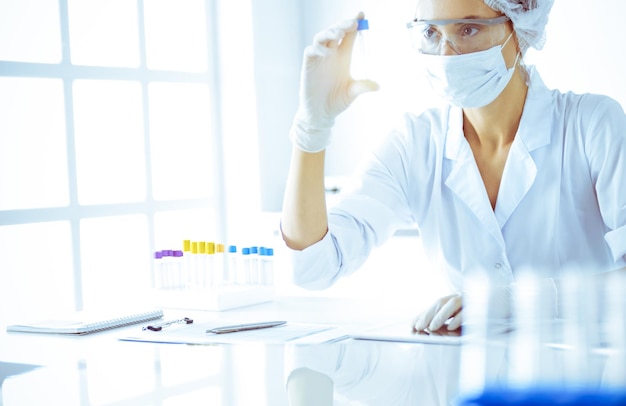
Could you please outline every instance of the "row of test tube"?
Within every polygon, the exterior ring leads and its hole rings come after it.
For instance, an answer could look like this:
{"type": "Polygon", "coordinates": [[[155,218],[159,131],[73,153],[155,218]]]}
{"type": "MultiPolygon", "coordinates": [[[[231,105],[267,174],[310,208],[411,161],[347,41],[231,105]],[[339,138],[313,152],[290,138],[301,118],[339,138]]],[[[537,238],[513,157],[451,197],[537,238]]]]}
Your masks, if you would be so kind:
{"type": "Polygon", "coordinates": [[[208,289],[229,286],[273,286],[273,257],[274,253],[272,248],[252,246],[242,248],[239,252],[236,245],[227,245],[211,242],[183,240],[183,250],[162,250],[154,252],[154,287],[158,289],[208,289]]]}
{"type": "Polygon", "coordinates": [[[626,276],[618,272],[609,273],[601,276],[591,271],[571,267],[561,271],[558,283],[537,271],[518,270],[514,285],[502,285],[482,273],[467,279],[464,285],[463,311],[465,340],[462,351],[461,371],[464,378],[461,389],[469,398],[459,406],[507,403],[504,399],[515,399],[515,405],[546,404],[572,405],[593,404],[626,404],[616,399],[626,399],[626,276]],[[607,403],[596,400],[578,401],[579,397],[587,394],[613,400],[607,403]],[[476,401],[476,396],[484,396],[489,402],[476,401]]]}

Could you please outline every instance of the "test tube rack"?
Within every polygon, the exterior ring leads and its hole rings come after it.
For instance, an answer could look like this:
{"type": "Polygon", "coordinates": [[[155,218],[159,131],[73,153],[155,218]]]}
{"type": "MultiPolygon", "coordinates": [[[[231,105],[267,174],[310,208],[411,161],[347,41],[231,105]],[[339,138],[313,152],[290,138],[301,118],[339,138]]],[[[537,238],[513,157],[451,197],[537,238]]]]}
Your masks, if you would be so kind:
{"type": "Polygon", "coordinates": [[[273,279],[273,249],[264,247],[247,247],[238,252],[236,246],[202,242],[193,242],[185,239],[182,250],[163,250],[155,252],[153,274],[153,304],[158,307],[219,311],[272,301],[275,294],[273,279]]]}

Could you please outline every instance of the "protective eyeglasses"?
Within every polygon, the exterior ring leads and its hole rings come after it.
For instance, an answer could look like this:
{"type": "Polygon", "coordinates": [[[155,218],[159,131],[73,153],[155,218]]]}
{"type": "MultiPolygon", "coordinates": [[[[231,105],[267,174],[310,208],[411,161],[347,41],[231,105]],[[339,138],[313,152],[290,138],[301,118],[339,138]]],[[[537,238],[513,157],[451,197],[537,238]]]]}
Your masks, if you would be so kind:
{"type": "Polygon", "coordinates": [[[420,53],[433,55],[442,54],[446,44],[457,54],[464,54],[486,50],[503,40],[506,33],[505,28],[502,24],[510,20],[506,15],[489,19],[477,19],[473,18],[461,19],[433,20],[421,20],[415,19],[407,24],[413,45],[420,53]]]}

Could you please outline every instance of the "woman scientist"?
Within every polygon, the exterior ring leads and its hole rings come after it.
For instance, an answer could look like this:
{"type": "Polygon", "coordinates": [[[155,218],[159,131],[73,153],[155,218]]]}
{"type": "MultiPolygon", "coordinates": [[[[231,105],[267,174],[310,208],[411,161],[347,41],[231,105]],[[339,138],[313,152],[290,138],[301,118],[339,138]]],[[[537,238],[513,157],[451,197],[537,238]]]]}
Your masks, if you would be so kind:
{"type": "Polygon", "coordinates": [[[372,249],[389,239],[398,227],[417,223],[427,256],[442,263],[448,278],[458,293],[442,298],[415,320],[414,329],[439,329],[447,320],[449,329],[458,329],[462,320],[462,280],[472,270],[479,269],[499,284],[513,284],[518,270],[531,269],[555,279],[572,269],[598,272],[613,271],[626,267],[626,116],[617,102],[605,96],[563,93],[546,88],[537,71],[522,64],[528,47],[541,48],[552,0],[418,0],[415,19],[408,25],[422,64],[434,91],[448,101],[447,107],[429,110],[419,115],[406,114],[402,128],[391,132],[382,145],[374,151],[358,172],[358,185],[345,192],[339,202],[327,211],[324,188],[324,158],[334,120],[360,94],[378,89],[375,82],[351,79],[348,67],[358,22],[351,20],[319,33],[305,52],[301,77],[300,104],[290,134],[294,149],[285,193],[282,220],[283,239],[292,250],[295,282],[307,288],[323,288],[362,265],[372,249]]]}

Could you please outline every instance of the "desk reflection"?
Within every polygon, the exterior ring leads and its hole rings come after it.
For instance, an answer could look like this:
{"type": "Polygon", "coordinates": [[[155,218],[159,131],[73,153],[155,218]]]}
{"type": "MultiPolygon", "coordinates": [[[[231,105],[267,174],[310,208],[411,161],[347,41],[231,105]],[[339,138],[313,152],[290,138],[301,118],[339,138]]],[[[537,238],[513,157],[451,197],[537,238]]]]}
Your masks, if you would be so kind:
{"type": "MultiPolygon", "coordinates": [[[[333,381],[329,404],[396,405],[438,405],[451,404],[458,392],[460,346],[386,343],[370,341],[347,340],[335,343],[316,345],[223,345],[201,346],[134,343],[114,343],[63,361],[58,361],[8,377],[3,381],[0,406],[40,405],[221,405],[288,406],[293,371],[309,368],[327,375],[333,381]]],[[[310,390],[319,390],[307,379],[301,383],[310,390]]]]}
{"type": "MultiPolygon", "coordinates": [[[[0,406],[41,405],[162,405],[285,406],[424,405],[431,406],[456,405],[467,385],[504,382],[510,377],[510,359],[501,343],[493,343],[486,352],[486,362],[469,369],[460,365],[467,362],[465,346],[346,340],[330,344],[304,345],[183,345],[113,342],[96,346],[94,351],[67,353],[67,359],[56,360],[38,368],[15,369],[16,373],[5,378],[0,391],[0,406]]],[[[592,364],[588,365],[591,381],[600,387],[606,382],[616,382],[615,377],[621,377],[622,358],[600,350],[592,364]]],[[[548,346],[548,359],[556,365],[568,365],[561,359],[568,357],[568,350],[557,346],[548,346]]]]}
{"type": "Polygon", "coordinates": [[[243,345],[213,345],[207,346],[112,343],[95,352],[84,354],[77,358],[69,356],[67,362],[57,361],[24,373],[7,377],[4,381],[0,393],[0,406],[61,405],[65,406],[82,405],[234,405],[287,405],[283,383],[282,368],[283,346],[243,345]]]}
{"type": "Polygon", "coordinates": [[[327,346],[295,346],[286,348],[286,386],[292,406],[319,405],[331,404],[338,405],[453,405],[459,395],[459,386],[461,346],[422,344],[404,344],[358,340],[351,340],[327,346]],[[321,377],[327,377],[331,383],[329,387],[321,377]],[[310,382],[318,382],[318,387],[313,387],[310,382]],[[328,402],[330,397],[335,403],[321,403],[328,402]],[[333,392],[331,396],[327,393],[329,390],[333,392]]]}
{"type": "Polygon", "coordinates": [[[351,340],[331,346],[288,347],[286,351],[286,387],[291,406],[418,405],[441,406],[462,404],[484,391],[506,391],[511,390],[532,391],[546,389],[563,398],[558,399],[568,405],[568,396],[579,391],[598,394],[616,393],[626,402],[626,380],[623,351],[609,347],[597,347],[584,354],[578,349],[557,343],[547,342],[540,346],[537,354],[524,353],[527,347],[518,347],[513,334],[506,333],[483,341],[465,341],[462,345],[412,344],[351,340]]]}

